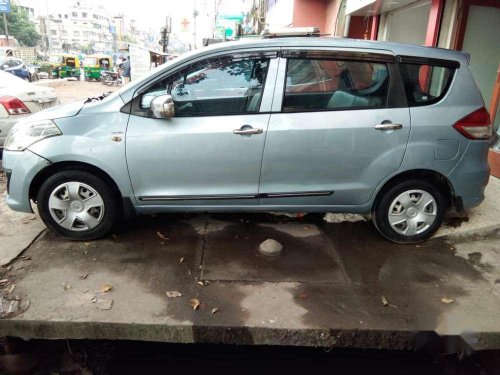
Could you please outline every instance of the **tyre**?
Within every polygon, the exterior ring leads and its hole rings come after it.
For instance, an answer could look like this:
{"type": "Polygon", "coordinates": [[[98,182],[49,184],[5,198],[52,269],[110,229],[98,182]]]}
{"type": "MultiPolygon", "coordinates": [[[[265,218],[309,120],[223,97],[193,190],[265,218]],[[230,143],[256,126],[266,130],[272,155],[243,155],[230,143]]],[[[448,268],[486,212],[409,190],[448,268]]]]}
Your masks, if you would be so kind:
{"type": "Polygon", "coordinates": [[[431,183],[421,180],[414,179],[397,183],[382,192],[378,198],[372,213],[372,219],[376,228],[386,238],[397,243],[415,243],[423,241],[427,239],[433,235],[441,225],[444,218],[447,206],[445,197],[441,191],[431,183]]]}
{"type": "Polygon", "coordinates": [[[74,170],[65,170],[50,176],[40,187],[37,197],[37,204],[39,213],[46,226],[55,232],[69,239],[76,240],[91,240],[101,237],[111,230],[118,216],[118,209],[117,200],[108,184],[100,178],[86,171],[74,170]]]}

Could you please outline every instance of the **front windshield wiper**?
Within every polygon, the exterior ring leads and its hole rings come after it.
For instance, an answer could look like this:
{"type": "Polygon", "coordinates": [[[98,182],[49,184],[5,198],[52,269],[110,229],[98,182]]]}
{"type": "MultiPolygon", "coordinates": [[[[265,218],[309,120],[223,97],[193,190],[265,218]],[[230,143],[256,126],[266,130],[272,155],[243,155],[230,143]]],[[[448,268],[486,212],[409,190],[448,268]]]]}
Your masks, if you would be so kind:
{"type": "Polygon", "coordinates": [[[110,95],[112,92],[113,91],[108,91],[110,92],[104,93],[102,95],[95,97],[90,97],[85,100],[84,104],[102,100],[106,97],[110,95]]]}

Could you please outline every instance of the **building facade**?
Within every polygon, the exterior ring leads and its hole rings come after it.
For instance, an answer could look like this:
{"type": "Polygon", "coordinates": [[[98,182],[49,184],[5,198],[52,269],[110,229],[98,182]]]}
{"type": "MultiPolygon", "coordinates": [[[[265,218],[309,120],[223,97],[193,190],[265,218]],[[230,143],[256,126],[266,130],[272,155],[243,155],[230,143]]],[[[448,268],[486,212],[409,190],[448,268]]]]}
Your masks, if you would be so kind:
{"type": "Polygon", "coordinates": [[[319,28],[321,33],[333,36],[400,42],[459,50],[470,53],[470,65],[491,116],[497,129],[500,122],[500,115],[498,107],[499,94],[498,83],[500,79],[500,0],[268,0],[266,18],[266,23],[271,27],[297,27],[314,26],[319,28]]]}

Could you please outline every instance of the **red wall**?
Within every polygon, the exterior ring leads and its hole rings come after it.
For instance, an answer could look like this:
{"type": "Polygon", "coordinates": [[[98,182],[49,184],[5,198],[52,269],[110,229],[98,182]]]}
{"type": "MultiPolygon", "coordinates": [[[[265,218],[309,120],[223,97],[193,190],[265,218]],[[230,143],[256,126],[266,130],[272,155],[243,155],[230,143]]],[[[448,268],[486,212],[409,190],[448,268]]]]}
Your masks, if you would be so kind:
{"type": "Polygon", "coordinates": [[[327,31],[326,25],[327,9],[328,4],[329,6],[329,1],[325,0],[295,0],[294,4],[293,21],[293,27],[317,27],[320,29],[320,33],[325,34],[327,31]]]}
{"type": "Polygon", "coordinates": [[[373,17],[356,16],[352,16],[350,21],[348,37],[358,39],[370,39],[370,35],[372,24],[373,17]]]}

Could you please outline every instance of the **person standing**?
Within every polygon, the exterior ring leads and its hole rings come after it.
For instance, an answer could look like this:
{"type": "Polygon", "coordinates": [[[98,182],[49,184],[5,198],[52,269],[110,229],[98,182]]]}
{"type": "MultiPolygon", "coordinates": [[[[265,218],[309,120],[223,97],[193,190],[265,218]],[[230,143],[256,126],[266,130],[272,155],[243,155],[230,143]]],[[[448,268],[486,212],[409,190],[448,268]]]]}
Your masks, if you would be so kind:
{"type": "Polygon", "coordinates": [[[122,65],[122,73],[123,83],[126,84],[129,82],[130,82],[131,76],[131,71],[130,60],[125,57],[124,58],[122,65]]]}

